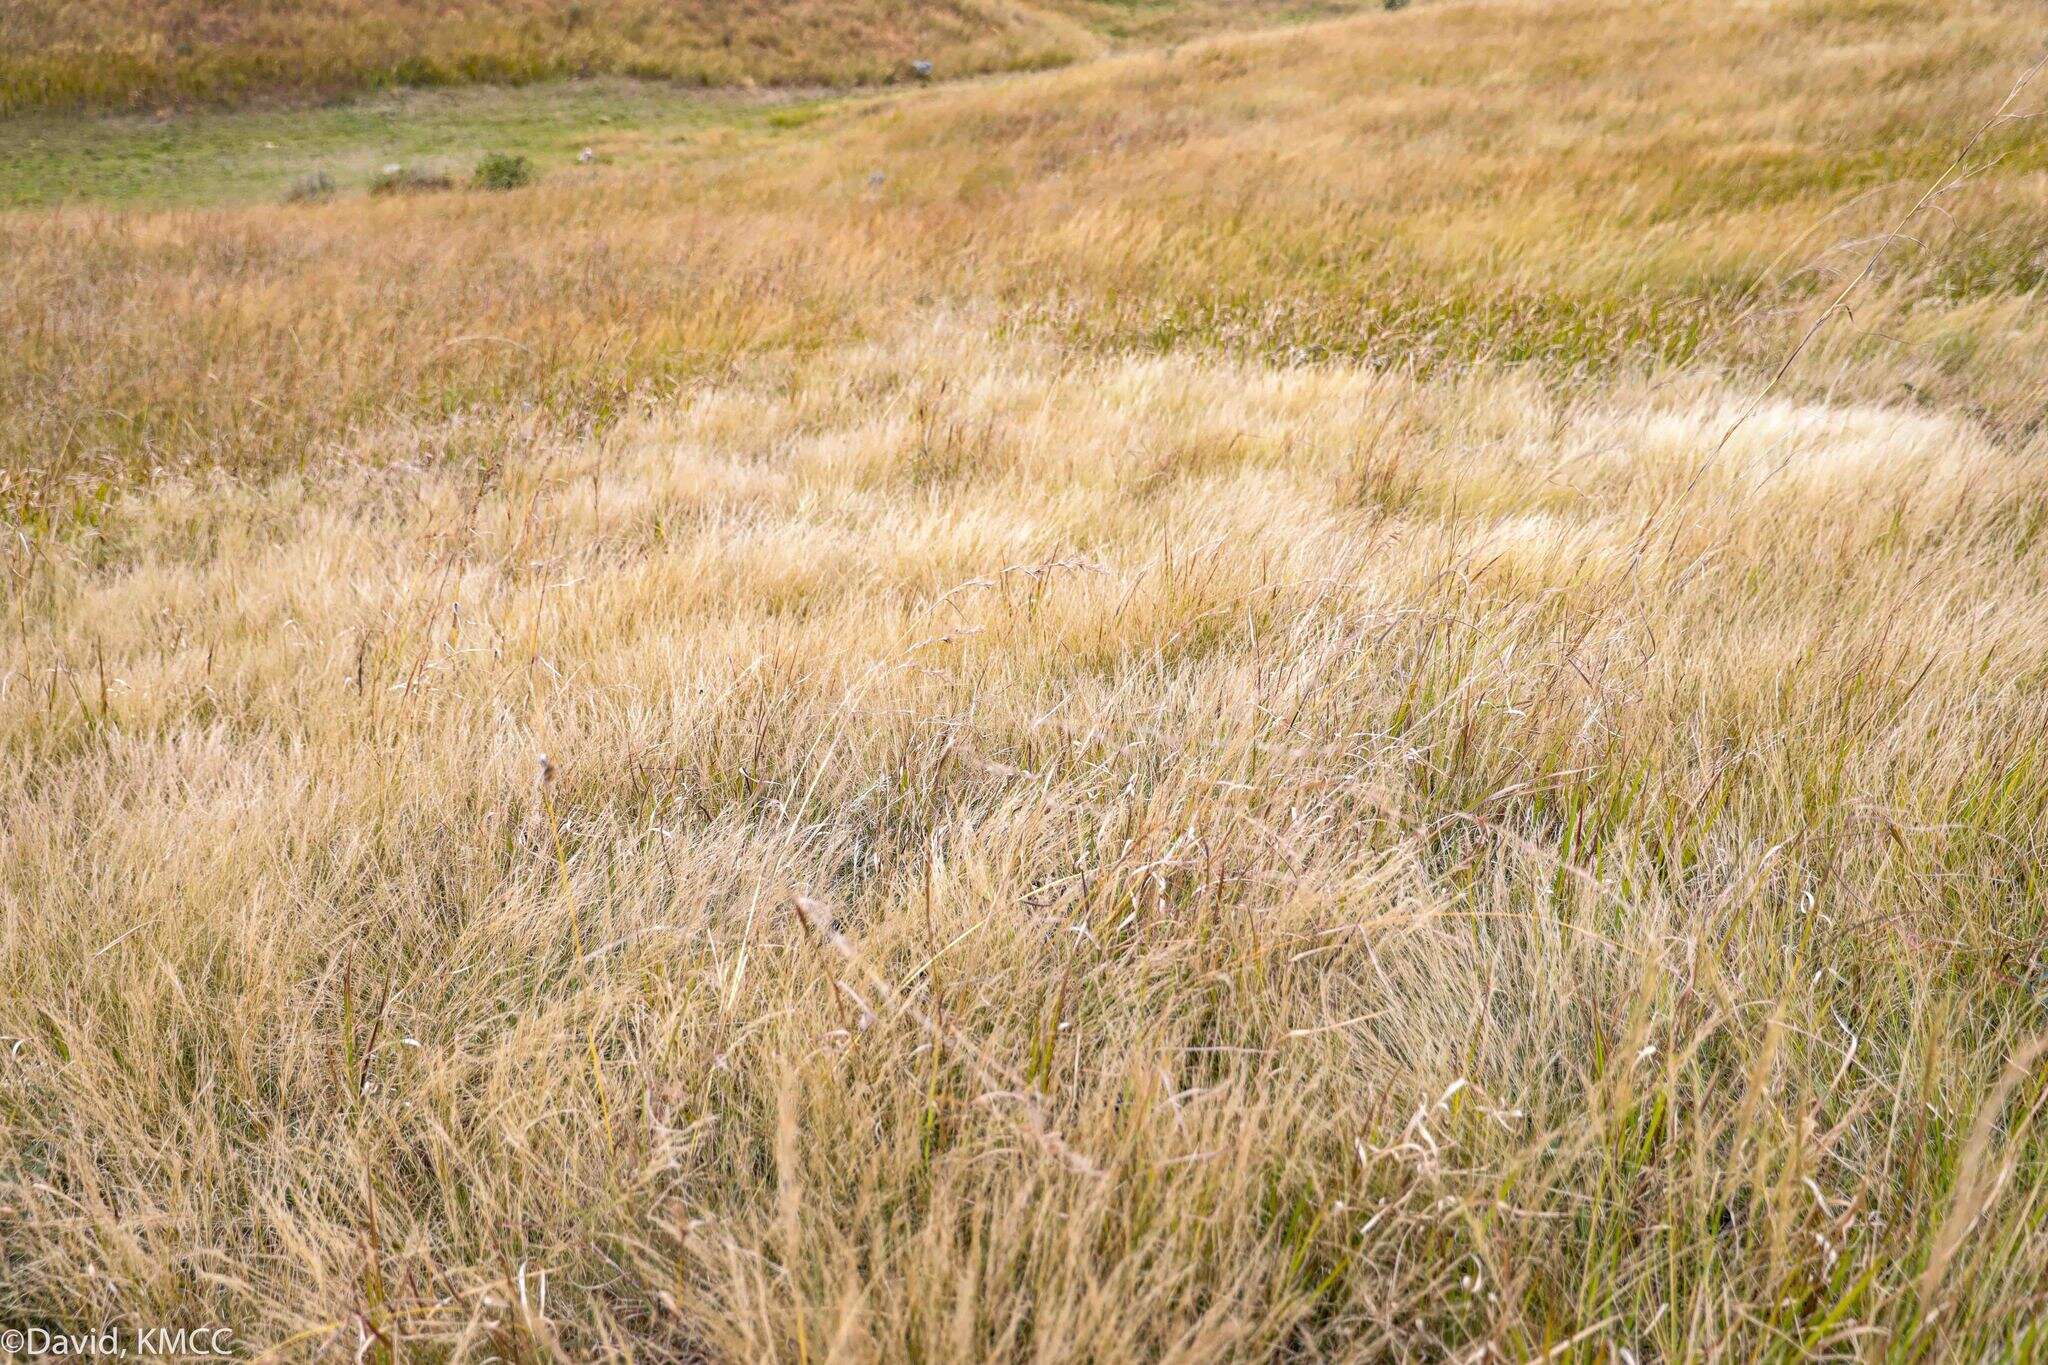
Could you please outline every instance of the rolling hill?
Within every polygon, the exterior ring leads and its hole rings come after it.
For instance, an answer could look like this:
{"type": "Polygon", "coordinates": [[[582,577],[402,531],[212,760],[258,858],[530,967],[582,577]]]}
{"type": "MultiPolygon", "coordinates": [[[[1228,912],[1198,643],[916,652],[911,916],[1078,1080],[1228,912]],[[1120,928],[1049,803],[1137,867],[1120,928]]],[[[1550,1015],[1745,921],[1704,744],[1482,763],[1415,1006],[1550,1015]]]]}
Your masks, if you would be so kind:
{"type": "Polygon", "coordinates": [[[1101,50],[1112,37],[1158,40],[1231,26],[1359,8],[1345,0],[1157,0],[1139,5],[1087,0],[579,0],[301,0],[202,3],[198,0],[10,0],[0,7],[0,115],[31,110],[122,109],[330,97],[368,88],[526,82],[571,76],[624,75],[703,85],[839,86],[911,79],[914,63],[929,62],[932,76],[1058,65],[1101,50]]]}

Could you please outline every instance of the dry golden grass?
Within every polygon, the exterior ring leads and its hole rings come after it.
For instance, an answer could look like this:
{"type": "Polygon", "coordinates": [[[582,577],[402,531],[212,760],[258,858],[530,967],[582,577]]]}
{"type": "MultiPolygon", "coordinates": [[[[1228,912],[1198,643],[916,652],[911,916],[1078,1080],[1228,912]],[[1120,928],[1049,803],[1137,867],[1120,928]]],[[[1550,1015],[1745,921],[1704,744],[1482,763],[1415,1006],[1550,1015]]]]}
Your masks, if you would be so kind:
{"type": "Polygon", "coordinates": [[[508,194],[125,214],[84,208],[0,217],[0,427],[12,521],[0,657],[0,1324],[222,1323],[276,1358],[510,1359],[2032,1358],[2046,1310],[2043,868],[2048,868],[2048,506],[2038,274],[2048,146],[2035,122],[1999,123],[1942,179],[2038,51],[2028,15],[1995,3],[1549,4],[1444,5],[872,103],[785,138],[710,132],[663,162],[508,194]],[[1875,270],[1774,386],[1769,377],[1856,269],[1875,270]],[[1941,210],[1877,240],[1932,185],[1941,210]]]}

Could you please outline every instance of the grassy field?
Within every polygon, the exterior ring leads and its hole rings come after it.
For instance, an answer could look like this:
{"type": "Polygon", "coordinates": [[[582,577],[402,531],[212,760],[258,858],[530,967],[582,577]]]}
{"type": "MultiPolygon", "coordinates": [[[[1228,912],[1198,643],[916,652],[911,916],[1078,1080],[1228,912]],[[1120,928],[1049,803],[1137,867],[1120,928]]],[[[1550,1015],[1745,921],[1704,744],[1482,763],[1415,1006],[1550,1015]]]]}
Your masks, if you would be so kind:
{"type": "Polygon", "coordinates": [[[1060,65],[1099,52],[1109,43],[1170,41],[1217,29],[1329,15],[1362,8],[1372,0],[672,0],[233,0],[10,0],[0,7],[0,115],[38,110],[139,109],[315,97],[391,87],[514,83],[603,75],[655,78],[698,86],[867,84],[913,79],[917,62],[930,63],[930,77],[1060,65]]]}
{"type": "Polygon", "coordinates": [[[599,177],[612,167],[692,155],[735,133],[792,131],[819,117],[831,97],[815,91],[706,92],[657,83],[607,79],[553,83],[513,89],[489,86],[389,93],[320,107],[195,112],[170,120],[141,116],[75,117],[37,113],[12,120],[12,136],[0,142],[0,208],[64,204],[209,205],[256,200],[279,202],[310,176],[326,176],[339,194],[361,193],[392,163],[461,179],[481,156],[493,152],[526,156],[545,175],[599,177]],[[578,162],[585,149],[601,164],[578,162]]]}
{"type": "MultiPolygon", "coordinates": [[[[2035,1359],[2048,1352],[2048,1074],[2048,310],[2048,151],[2038,23],[1992,0],[1449,0],[951,85],[782,103],[603,82],[149,121],[26,120],[41,143],[0,158],[0,572],[0,1326],[228,1325],[251,1357],[472,1360],[2035,1359]],[[385,156],[465,168],[483,150],[526,150],[543,173],[526,189],[370,196],[362,180],[385,156]],[[284,184],[324,168],[340,186],[325,202],[279,203],[284,184]]],[[[1119,38],[1180,37],[1170,16],[1136,15],[1119,38]]]]}

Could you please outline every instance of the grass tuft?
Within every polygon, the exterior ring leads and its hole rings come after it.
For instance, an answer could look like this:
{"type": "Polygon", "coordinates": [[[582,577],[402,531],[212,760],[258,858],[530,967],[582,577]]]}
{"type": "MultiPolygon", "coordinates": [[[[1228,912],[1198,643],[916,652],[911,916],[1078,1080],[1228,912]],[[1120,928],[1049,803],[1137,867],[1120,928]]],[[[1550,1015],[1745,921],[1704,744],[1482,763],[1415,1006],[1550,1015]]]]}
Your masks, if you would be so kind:
{"type": "Polygon", "coordinates": [[[454,189],[456,181],[449,173],[440,170],[393,163],[382,168],[370,181],[369,192],[375,196],[439,192],[454,189]]]}
{"type": "Polygon", "coordinates": [[[478,161],[472,175],[472,184],[477,188],[496,191],[512,190],[523,187],[533,182],[535,173],[531,162],[523,155],[495,152],[486,155],[478,161]]]}

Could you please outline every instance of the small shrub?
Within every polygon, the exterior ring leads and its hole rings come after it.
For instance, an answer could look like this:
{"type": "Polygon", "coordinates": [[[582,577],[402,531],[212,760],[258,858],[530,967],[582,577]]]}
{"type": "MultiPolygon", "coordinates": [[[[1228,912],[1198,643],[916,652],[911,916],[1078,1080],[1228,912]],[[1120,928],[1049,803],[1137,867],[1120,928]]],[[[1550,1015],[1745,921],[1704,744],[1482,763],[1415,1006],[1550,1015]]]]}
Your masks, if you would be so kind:
{"type": "Polygon", "coordinates": [[[372,195],[384,195],[441,191],[453,188],[454,180],[444,172],[410,167],[395,164],[384,167],[372,180],[369,188],[372,195]]]}
{"type": "Polygon", "coordinates": [[[490,153],[483,157],[476,166],[472,182],[477,188],[498,191],[515,189],[530,184],[534,177],[531,162],[523,155],[500,153],[490,153]]]}
{"type": "Polygon", "coordinates": [[[285,193],[285,203],[307,203],[325,201],[335,193],[336,187],[334,179],[325,170],[316,170],[295,180],[285,193]]]}

